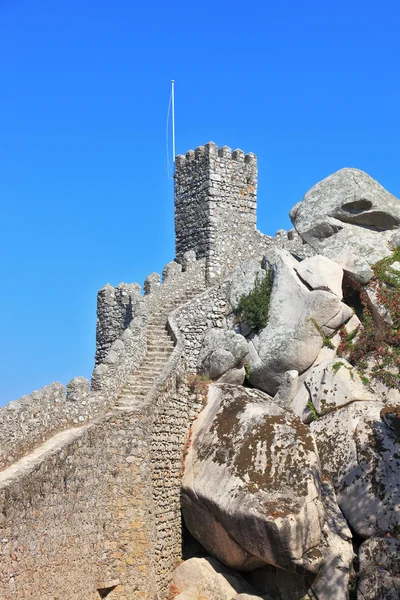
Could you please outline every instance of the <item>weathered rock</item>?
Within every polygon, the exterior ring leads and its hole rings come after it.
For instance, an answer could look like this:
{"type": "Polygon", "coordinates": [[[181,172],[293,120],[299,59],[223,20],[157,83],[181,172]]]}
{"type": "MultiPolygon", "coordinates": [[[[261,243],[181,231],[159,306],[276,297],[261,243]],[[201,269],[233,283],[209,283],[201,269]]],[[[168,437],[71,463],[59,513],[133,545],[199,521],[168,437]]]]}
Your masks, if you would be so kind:
{"type": "Polygon", "coordinates": [[[335,262],[321,255],[316,255],[300,262],[296,267],[296,271],[301,279],[314,290],[324,290],[335,294],[342,300],[342,291],[343,269],[335,262]]]}
{"type": "Polygon", "coordinates": [[[272,566],[267,566],[249,574],[249,580],[256,592],[262,594],[267,593],[275,599],[284,600],[313,600],[314,596],[312,594],[311,586],[314,576],[310,574],[289,572],[272,566]]]}
{"type": "MultiPolygon", "coordinates": [[[[269,309],[269,319],[266,327],[259,332],[249,337],[249,354],[247,358],[251,371],[250,382],[256,387],[274,395],[283,381],[285,371],[296,370],[301,374],[313,364],[323,345],[322,329],[335,317],[343,313],[343,304],[337,295],[321,290],[310,291],[297,275],[295,269],[299,263],[286,251],[272,249],[267,255],[268,262],[274,270],[274,277],[269,309]]],[[[337,320],[337,328],[342,324],[342,317],[337,320]]]]}
{"type": "Polygon", "coordinates": [[[297,414],[304,423],[309,423],[313,420],[313,416],[311,410],[309,406],[311,399],[309,390],[303,382],[298,389],[297,393],[292,401],[290,406],[291,410],[297,414]]]}
{"type": "Polygon", "coordinates": [[[320,542],[323,520],[323,506],[319,497],[319,465],[313,440],[308,429],[293,412],[284,410],[265,394],[259,391],[219,384],[210,386],[208,404],[193,425],[191,446],[186,457],[182,494],[183,513],[187,527],[206,549],[228,566],[243,570],[250,570],[268,563],[287,569],[294,569],[308,561],[306,553],[320,542]]]}
{"type": "Polygon", "coordinates": [[[246,375],[244,366],[238,366],[227,371],[216,380],[219,383],[227,383],[237,385],[242,385],[245,379],[246,375]]]}
{"type": "Polygon", "coordinates": [[[355,401],[373,401],[377,399],[368,390],[361,380],[355,369],[344,359],[337,359],[333,361],[324,362],[317,365],[310,370],[305,380],[305,384],[309,391],[310,398],[318,414],[322,415],[335,409],[355,401]]]}
{"type": "MultiPolygon", "coordinates": [[[[194,594],[197,588],[198,597],[205,600],[231,600],[235,595],[239,593],[252,591],[249,585],[239,574],[235,573],[230,569],[224,566],[217,560],[213,558],[192,558],[178,565],[173,573],[173,583],[179,592],[190,594],[197,600],[194,594]]],[[[189,594],[188,599],[192,597],[189,594]]]]}
{"type": "Polygon", "coordinates": [[[311,587],[313,593],[311,597],[321,600],[347,600],[350,575],[354,555],[352,545],[352,536],[349,528],[338,506],[333,487],[328,481],[322,483],[322,494],[325,510],[325,519],[322,538],[318,549],[323,555],[322,565],[311,587]]]}
{"type": "Polygon", "coordinates": [[[269,596],[261,596],[250,594],[245,593],[243,594],[239,594],[235,596],[232,600],[266,600],[273,599],[269,596]]]}
{"type": "Polygon", "coordinates": [[[400,224],[400,202],[367,174],[359,170],[346,168],[337,172],[318,183],[306,194],[302,201],[294,206],[290,213],[290,217],[298,233],[318,253],[337,262],[344,270],[353,275],[362,283],[367,283],[372,276],[371,265],[390,254],[389,242],[395,242],[400,224]]]}
{"type": "Polygon", "coordinates": [[[253,259],[244,262],[233,271],[230,278],[231,282],[229,294],[229,303],[234,310],[238,305],[241,297],[250,293],[254,287],[257,277],[260,282],[265,277],[266,271],[261,266],[261,262],[253,259]]]}
{"type": "Polygon", "coordinates": [[[400,491],[398,483],[400,479],[400,462],[399,443],[393,430],[385,425],[380,416],[382,402],[355,402],[350,405],[328,414],[311,423],[310,427],[316,440],[324,475],[333,482],[339,505],[350,526],[362,537],[367,538],[372,536],[397,535],[400,530],[400,512],[398,508],[400,501],[400,491]]]}
{"type": "Polygon", "coordinates": [[[381,411],[380,415],[385,424],[391,429],[400,442],[400,402],[397,404],[386,404],[384,408],[381,411]]]}
{"type": "Polygon", "coordinates": [[[199,594],[199,590],[197,586],[191,586],[176,596],[175,595],[174,600],[200,600],[199,594]]]}
{"type": "Polygon", "coordinates": [[[298,373],[295,369],[291,371],[287,371],[284,375],[283,380],[279,388],[277,393],[274,397],[274,401],[284,408],[289,408],[298,391],[298,373]]]}
{"type": "Polygon", "coordinates": [[[246,340],[243,336],[234,332],[234,331],[215,328],[207,331],[203,341],[203,345],[199,360],[200,371],[206,374],[213,379],[219,377],[231,369],[237,367],[248,353],[248,348],[246,340]]]}
{"type": "Polygon", "coordinates": [[[370,538],[361,545],[359,551],[360,570],[359,577],[358,594],[357,596],[358,600],[398,600],[400,597],[400,540],[387,538],[370,538]]]}

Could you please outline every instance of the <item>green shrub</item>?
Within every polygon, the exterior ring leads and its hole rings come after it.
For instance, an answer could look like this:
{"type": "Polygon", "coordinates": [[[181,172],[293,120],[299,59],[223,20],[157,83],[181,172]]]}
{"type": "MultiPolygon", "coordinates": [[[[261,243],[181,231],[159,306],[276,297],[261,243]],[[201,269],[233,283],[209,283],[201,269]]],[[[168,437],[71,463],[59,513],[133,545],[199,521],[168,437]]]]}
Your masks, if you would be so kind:
{"type": "Polygon", "coordinates": [[[353,280],[344,285],[344,302],[348,301],[348,297],[356,291],[359,295],[362,311],[361,317],[362,327],[361,331],[357,330],[351,334],[347,334],[344,326],[340,331],[341,341],[338,350],[339,355],[347,355],[350,363],[357,367],[362,377],[363,383],[367,386],[371,379],[377,379],[384,383],[388,388],[399,389],[400,353],[400,272],[392,267],[393,262],[400,261],[400,248],[396,248],[392,255],[377,262],[372,268],[374,275],[370,282],[376,286],[376,291],[379,303],[389,312],[392,322],[391,326],[376,322],[371,311],[365,287],[353,280]]]}
{"type": "Polygon", "coordinates": [[[270,299],[272,288],[272,271],[268,271],[264,278],[260,281],[257,276],[253,289],[247,295],[243,295],[240,300],[238,305],[234,311],[239,320],[245,323],[253,329],[261,329],[265,327],[268,320],[270,299]]]}

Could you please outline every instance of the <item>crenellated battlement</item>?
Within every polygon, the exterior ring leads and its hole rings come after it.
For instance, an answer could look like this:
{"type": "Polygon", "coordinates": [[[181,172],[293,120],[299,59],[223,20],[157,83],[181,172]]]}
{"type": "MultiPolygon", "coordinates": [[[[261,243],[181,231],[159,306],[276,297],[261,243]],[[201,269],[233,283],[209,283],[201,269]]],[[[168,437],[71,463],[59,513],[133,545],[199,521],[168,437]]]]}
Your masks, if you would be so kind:
{"type": "Polygon", "coordinates": [[[227,146],[218,147],[213,141],[208,143],[193,150],[189,150],[185,155],[178,155],[176,158],[176,167],[182,168],[191,163],[195,160],[199,160],[203,158],[218,158],[229,159],[233,161],[245,163],[251,165],[257,165],[257,156],[253,153],[248,153],[246,154],[240,149],[233,150],[227,146]]]}

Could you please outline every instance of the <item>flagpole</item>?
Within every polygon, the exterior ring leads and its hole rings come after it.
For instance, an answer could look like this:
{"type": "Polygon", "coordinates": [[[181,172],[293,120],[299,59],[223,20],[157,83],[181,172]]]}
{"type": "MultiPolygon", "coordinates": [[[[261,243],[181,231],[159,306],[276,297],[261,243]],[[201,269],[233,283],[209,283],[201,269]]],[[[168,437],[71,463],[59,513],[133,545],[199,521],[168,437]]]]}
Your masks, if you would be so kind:
{"type": "Polygon", "coordinates": [[[174,166],[175,164],[175,96],[174,91],[175,81],[171,79],[172,89],[171,93],[172,101],[172,141],[173,161],[174,166]]]}

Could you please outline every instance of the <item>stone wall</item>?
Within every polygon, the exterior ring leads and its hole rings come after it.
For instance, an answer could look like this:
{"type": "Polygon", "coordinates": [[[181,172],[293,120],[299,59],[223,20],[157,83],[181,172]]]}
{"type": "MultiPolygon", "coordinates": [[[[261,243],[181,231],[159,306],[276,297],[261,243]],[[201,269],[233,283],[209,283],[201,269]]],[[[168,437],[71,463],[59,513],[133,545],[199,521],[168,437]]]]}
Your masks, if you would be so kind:
{"type": "Polygon", "coordinates": [[[95,365],[99,364],[106,356],[112,344],[122,333],[128,327],[135,315],[137,310],[137,305],[141,299],[140,287],[137,283],[131,284],[120,283],[118,286],[114,287],[108,284],[99,290],[97,297],[97,316],[95,365]]]}
{"type": "Polygon", "coordinates": [[[92,390],[99,392],[110,399],[110,403],[115,400],[119,392],[123,387],[131,373],[138,368],[146,354],[147,342],[148,305],[141,295],[135,306],[135,316],[128,326],[117,339],[113,342],[101,363],[96,366],[92,374],[91,382],[92,390]]]}
{"type": "Polygon", "coordinates": [[[228,296],[230,285],[229,279],[224,281],[208,289],[188,303],[178,309],[174,314],[174,318],[182,336],[185,349],[185,355],[187,368],[188,372],[196,373],[198,361],[202,345],[203,339],[207,329],[217,327],[222,328],[226,328],[226,319],[228,307],[228,296]]]}
{"type": "Polygon", "coordinates": [[[81,428],[62,433],[38,453],[24,459],[13,468],[0,473],[0,554],[0,597],[5,600],[37,600],[93,600],[102,597],[98,591],[115,587],[109,596],[110,600],[132,600],[136,598],[154,598],[155,585],[152,550],[154,537],[153,520],[148,516],[153,513],[151,487],[151,475],[148,444],[149,416],[144,408],[134,411],[119,411],[81,428]]]}
{"type": "Polygon", "coordinates": [[[107,398],[100,393],[89,393],[89,382],[83,378],[75,378],[66,387],[56,382],[8,404],[0,409],[0,471],[40,445],[56,433],[70,427],[80,426],[103,414],[107,408],[107,398]]]}

